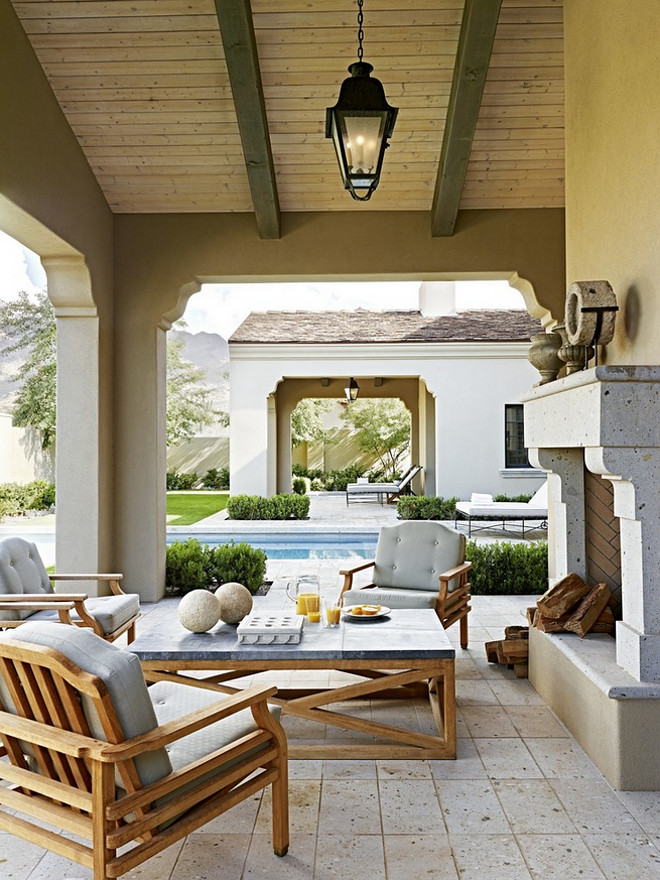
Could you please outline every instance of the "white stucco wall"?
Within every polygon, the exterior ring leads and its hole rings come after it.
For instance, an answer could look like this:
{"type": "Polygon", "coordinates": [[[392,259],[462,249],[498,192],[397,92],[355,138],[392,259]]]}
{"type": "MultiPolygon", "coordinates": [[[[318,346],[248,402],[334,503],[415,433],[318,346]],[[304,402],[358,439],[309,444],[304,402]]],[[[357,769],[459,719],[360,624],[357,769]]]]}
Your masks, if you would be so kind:
{"type": "Polygon", "coordinates": [[[27,483],[37,479],[54,481],[54,460],[52,455],[41,450],[41,439],[37,431],[26,428],[17,428],[12,426],[12,417],[8,414],[0,414],[0,483],[14,482],[27,483]]]}
{"type": "Polygon", "coordinates": [[[539,472],[504,474],[504,405],[520,402],[520,396],[540,378],[526,359],[529,343],[420,343],[389,346],[369,344],[347,346],[290,344],[230,344],[231,397],[230,402],[230,468],[232,493],[268,494],[273,483],[272,465],[268,465],[268,399],[283,378],[354,376],[360,384],[362,396],[369,396],[368,387],[375,377],[410,377],[422,379],[436,402],[435,451],[426,451],[435,469],[437,494],[469,498],[472,492],[517,494],[534,492],[544,479],[539,472]]]}

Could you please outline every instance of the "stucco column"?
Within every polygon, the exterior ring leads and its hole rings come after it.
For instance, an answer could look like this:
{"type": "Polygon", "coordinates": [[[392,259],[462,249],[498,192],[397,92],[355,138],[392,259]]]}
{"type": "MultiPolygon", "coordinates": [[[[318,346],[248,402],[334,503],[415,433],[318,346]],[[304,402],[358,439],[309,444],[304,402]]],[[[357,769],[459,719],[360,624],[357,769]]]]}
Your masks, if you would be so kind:
{"type": "Polygon", "coordinates": [[[550,585],[571,572],[586,578],[586,560],[584,469],[583,449],[579,448],[567,448],[537,449],[531,448],[529,454],[531,463],[547,472],[548,490],[548,572],[550,585]]]}
{"type": "MultiPolygon", "coordinates": [[[[92,298],[90,276],[82,256],[44,258],[42,262],[47,275],[49,296],[54,306],[57,332],[56,504],[57,508],[56,549],[57,570],[61,572],[95,572],[107,570],[112,542],[108,504],[109,493],[102,488],[109,483],[111,439],[103,428],[105,401],[110,396],[111,380],[102,383],[102,363],[100,337],[100,318],[92,298]]],[[[93,595],[108,589],[102,583],[77,581],[58,584],[59,591],[82,592],[93,595]]]]}
{"type": "Polygon", "coordinates": [[[660,520],[660,449],[641,449],[608,447],[585,450],[585,460],[589,470],[603,475],[612,481],[614,492],[614,514],[620,518],[622,555],[621,559],[623,620],[617,623],[617,663],[637,679],[643,681],[660,681],[660,546],[657,539],[657,525],[660,520]]]}
{"type": "Polygon", "coordinates": [[[272,438],[271,392],[272,384],[259,375],[259,365],[234,361],[231,365],[230,396],[230,482],[232,494],[250,494],[267,495],[273,481],[269,473],[269,442],[272,438]]]}
{"type": "Polygon", "coordinates": [[[277,428],[277,469],[276,492],[288,493],[292,491],[292,476],[291,471],[292,465],[291,415],[299,399],[282,401],[276,396],[277,428]]]}

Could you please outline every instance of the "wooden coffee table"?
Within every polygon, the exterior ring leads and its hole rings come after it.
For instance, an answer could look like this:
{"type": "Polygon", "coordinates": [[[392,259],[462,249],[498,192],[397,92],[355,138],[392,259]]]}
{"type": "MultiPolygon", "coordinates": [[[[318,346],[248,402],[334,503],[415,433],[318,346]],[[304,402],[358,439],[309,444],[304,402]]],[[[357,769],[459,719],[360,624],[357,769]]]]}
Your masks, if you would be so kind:
{"type": "MultiPolygon", "coordinates": [[[[370,758],[417,758],[454,759],[456,755],[455,682],[455,652],[434,610],[393,610],[389,616],[376,620],[348,622],[345,617],[334,629],[306,622],[302,638],[298,645],[239,645],[235,626],[220,624],[209,633],[194,634],[181,627],[174,611],[131,643],[128,649],[139,656],[148,681],[170,680],[233,694],[238,689],[231,681],[255,673],[277,670],[339,670],[361,677],[357,682],[326,688],[281,688],[272,702],[279,704],[283,713],[369,735],[381,741],[363,744],[307,743],[290,747],[291,758],[361,759],[370,758]],[[437,736],[350,714],[351,699],[416,698],[428,697],[438,731],[437,736]],[[202,678],[194,672],[213,669],[214,674],[202,678]],[[329,707],[341,701],[341,711],[329,707]]],[[[377,715],[378,705],[374,705],[372,714],[377,715]]]]}

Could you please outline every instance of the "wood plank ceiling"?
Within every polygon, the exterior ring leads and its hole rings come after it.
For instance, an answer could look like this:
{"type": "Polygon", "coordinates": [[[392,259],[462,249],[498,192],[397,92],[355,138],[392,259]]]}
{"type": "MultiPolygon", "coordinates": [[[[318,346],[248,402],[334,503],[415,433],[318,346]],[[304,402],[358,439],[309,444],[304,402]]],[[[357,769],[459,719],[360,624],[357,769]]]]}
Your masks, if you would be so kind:
{"type": "MultiPolygon", "coordinates": [[[[13,4],[61,106],[114,212],[250,212],[254,206],[228,70],[214,0],[13,0],[13,4]]],[[[463,0],[364,0],[364,56],[384,85],[389,102],[400,110],[378,191],[368,203],[357,203],[343,190],[331,142],[324,137],[325,107],[334,104],[348,65],[357,58],[357,8],[355,0],[252,0],[253,25],[276,182],[275,197],[282,211],[431,211],[438,171],[464,5],[463,0]]],[[[564,205],[563,154],[563,53],[562,0],[503,0],[460,201],[461,209],[559,207],[564,205]]],[[[216,0],[220,9],[236,0],[216,0]]]]}

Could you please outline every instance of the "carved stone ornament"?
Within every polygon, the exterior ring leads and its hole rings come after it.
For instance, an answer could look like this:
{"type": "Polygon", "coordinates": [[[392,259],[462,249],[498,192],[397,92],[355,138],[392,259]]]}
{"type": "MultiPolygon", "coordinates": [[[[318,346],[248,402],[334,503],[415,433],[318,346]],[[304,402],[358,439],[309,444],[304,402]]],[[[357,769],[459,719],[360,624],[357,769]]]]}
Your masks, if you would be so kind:
{"type": "Polygon", "coordinates": [[[558,355],[558,351],[562,344],[562,338],[557,334],[552,332],[535,334],[532,338],[528,354],[528,360],[540,372],[541,380],[535,385],[542,385],[555,380],[559,371],[564,365],[558,355]]]}

